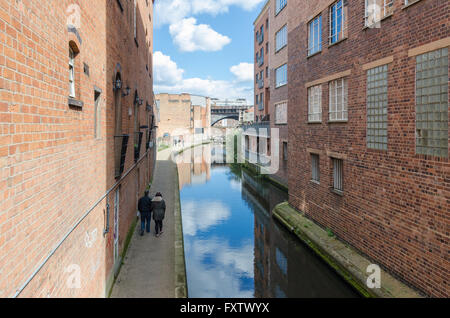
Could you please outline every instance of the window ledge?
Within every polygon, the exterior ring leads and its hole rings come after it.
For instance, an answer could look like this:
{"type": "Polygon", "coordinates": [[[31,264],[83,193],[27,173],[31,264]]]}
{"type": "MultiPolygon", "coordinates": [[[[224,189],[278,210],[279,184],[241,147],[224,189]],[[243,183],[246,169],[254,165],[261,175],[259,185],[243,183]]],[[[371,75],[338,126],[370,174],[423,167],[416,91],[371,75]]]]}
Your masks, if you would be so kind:
{"type": "Polygon", "coordinates": [[[348,119],[344,120],[330,120],[327,122],[331,124],[334,123],[348,123],[348,119]]]}
{"type": "Polygon", "coordinates": [[[408,3],[409,4],[403,6],[402,9],[402,10],[406,9],[415,4],[421,1],[422,0],[415,0],[414,2],[408,3]]]}
{"type": "Polygon", "coordinates": [[[287,83],[279,86],[276,86],[275,89],[281,88],[282,87],[287,86],[287,83]]]}
{"type": "Polygon", "coordinates": [[[343,39],[336,41],[338,42],[333,43],[329,43],[328,48],[335,46],[344,41],[348,39],[348,37],[344,37],[343,39]]]}
{"type": "Polygon", "coordinates": [[[68,105],[74,107],[83,108],[84,104],[82,101],[78,100],[74,99],[76,98],[68,97],[68,105]]]}
{"type": "Polygon", "coordinates": [[[307,54],[307,59],[311,58],[323,52],[322,51],[321,49],[320,51],[318,51],[312,54],[308,55],[307,54]]]}
{"type": "Polygon", "coordinates": [[[310,182],[316,184],[316,185],[320,185],[320,182],[315,180],[310,180],[310,182]]]}
{"type": "Polygon", "coordinates": [[[277,50],[276,49],[275,54],[277,54],[285,48],[287,47],[287,44],[285,45],[277,50]]]}
{"type": "Polygon", "coordinates": [[[322,121],[308,121],[307,124],[322,124],[322,121]]]}
{"type": "Polygon", "coordinates": [[[274,123],[275,125],[280,126],[285,126],[288,124],[286,123],[274,123]]]}
{"type": "Polygon", "coordinates": [[[340,190],[332,188],[330,188],[331,192],[337,195],[342,197],[344,196],[344,192],[340,190]]]}

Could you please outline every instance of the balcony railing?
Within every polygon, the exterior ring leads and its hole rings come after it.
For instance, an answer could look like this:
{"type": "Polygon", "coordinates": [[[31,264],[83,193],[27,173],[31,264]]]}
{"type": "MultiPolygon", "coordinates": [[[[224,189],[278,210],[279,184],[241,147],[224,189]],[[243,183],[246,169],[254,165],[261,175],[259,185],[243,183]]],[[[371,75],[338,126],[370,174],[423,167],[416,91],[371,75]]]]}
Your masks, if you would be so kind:
{"type": "Polygon", "coordinates": [[[259,56],[257,61],[259,66],[262,66],[264,63],[264,56],[263,54],[259,56]]]}
{"type": "Polygon", "coordinates": [[[257,40],[258,44],[261,44],[264,40],[264,33],[258,33],[257,36],[257,40]]]}
{"type": "Polygon", "coordinates": [[[260,89],[264,87],[264,79],[259,79],[257,82],[259,90],[260,89]]]}

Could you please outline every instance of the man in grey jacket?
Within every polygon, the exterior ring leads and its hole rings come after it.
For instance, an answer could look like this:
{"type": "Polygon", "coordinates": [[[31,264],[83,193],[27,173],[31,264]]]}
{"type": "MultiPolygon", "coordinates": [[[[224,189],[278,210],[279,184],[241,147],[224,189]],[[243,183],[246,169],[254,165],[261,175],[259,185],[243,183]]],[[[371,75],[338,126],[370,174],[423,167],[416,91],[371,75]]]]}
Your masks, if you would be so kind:
{"type": "Polygon", "coordinates": [[[165,217],[166,204],[162,197],[162,193],[158,192],[152,201],[152,204],[153,218],[155,222],[155,227],[156,237],[159,237],[163,232],[162,227],[163,229],[163,221],[165,217]]]}

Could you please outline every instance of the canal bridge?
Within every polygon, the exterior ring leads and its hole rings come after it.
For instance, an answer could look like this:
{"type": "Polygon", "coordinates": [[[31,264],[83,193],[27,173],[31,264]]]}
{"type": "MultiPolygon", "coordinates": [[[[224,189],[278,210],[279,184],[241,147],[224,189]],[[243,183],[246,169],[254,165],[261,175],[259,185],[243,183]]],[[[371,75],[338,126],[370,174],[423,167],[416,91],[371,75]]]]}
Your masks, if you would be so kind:
{"type": "Polygon", "coordinates": [[[240,114],[245,111],[251,108],[253,106],[211,106],[211,126],[215,125],[219,122],[225,119],[234,119],[238,121],[240,120],[240,114]]]}

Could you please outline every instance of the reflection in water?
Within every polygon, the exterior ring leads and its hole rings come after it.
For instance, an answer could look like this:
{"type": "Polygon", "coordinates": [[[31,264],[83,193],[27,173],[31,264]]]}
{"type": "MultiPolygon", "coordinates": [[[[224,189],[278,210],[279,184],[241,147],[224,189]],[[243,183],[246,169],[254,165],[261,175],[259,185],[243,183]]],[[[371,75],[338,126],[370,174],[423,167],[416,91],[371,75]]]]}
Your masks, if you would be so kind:
{"type": "Polygon", "coordinates": [[[306,247],[271,218],[270,212],[279,203],[286,200],[288,194],[257,177],[253,176],[238,165],[222,165],[224,154],[221,147],[205,145],[180,155],[196,160],[190,163],[186,160],[178,164],[181,192],[181,201],[189,297],[249,298],[254,297],[354,297],[358,295],[306,247]]]}

